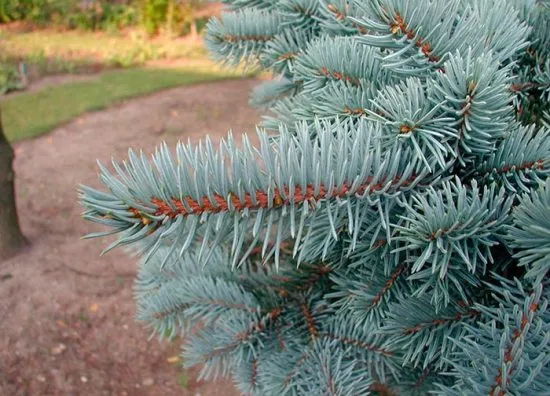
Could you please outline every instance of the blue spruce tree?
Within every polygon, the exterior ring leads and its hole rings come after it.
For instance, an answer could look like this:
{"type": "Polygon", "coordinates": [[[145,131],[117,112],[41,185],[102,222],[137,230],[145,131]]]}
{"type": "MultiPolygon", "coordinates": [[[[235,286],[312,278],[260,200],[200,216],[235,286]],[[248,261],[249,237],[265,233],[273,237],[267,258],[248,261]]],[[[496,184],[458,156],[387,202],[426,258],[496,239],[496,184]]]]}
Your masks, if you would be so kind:
{"type": "Polygon", "coordinates": [[[85,218],[108,227],[108,231],[90,236],[120,235],[112,247],[132,244],[142,256],[135,286],[138,316],[162,336],[187,333],[183,354],[186,365],[203,364],[203,377],[230,376],[244,395],[427,395],[550,395],[550,133],[550,3],[543,0],[226,0],[227,12],[209,23],[206,43],[215,57],[231,66],[244,62],[272,71],[277,77],[253,91],[251,102],[270,110],[259,130],[259,148],[245,139],[240,149],[230,136],[217,147],[207,138],[197,147],[179,144],[175,155],[163,144],[150,159],[130,151],[128,160],[100,170],[104,191],[81,187],[85,218]]]}

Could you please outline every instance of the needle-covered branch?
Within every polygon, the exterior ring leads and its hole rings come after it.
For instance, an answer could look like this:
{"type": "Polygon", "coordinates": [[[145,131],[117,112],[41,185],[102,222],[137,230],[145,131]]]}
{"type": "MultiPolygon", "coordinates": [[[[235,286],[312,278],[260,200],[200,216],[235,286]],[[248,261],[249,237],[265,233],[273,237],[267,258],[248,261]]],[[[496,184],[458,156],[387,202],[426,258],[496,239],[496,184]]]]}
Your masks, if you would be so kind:
{"type": "Polygon", "coordinates": [[[520,264],[527,267],[528,271],[525,277],[532,278],[536,278],[536,283],[541,282],[548,273],[550,269],[550,182],[547,180],[545,184],[538,189],[533,189],[531,193],[523,194],[520,198],[520,203],[514,211],[513,216],[514,223],[508,233],[510,245],[515,248],[519,249],[515,256],[520,259],[520,264]]]}
{"type": "MultiPolygon", "coordinates": [[[[272,144],[265,133],[259,132],[261,144],[259,150],[253,149],[245,137],[242,149],[238,149],[231,138],[221,143],[219,150],[214,149],[212,142],[208,140],[197,147],[179,144],[175,162],[165,145],[157,149],[152,161],[148,161],[143,153],[139,156],[130,151],[129,160],[121,165],[113,162],[116,174],[112,174],[101,165],[101,179],[109,192],[102,192],[86,187],[81,188],[81,200],[86,210],[83,217],[112,228],[105,233],[89,235],[98,236],[119,232],[121,237],[108,250],[119,245],[131,244],[146,238],[158,247],[163,239],[171,238],[183,244],[181,252],[185,251],[201,228],[202,250],[211,243],[218,244],[232,237],[232,262],[236,264],[246,258],[257,244],[262,240],[264,255],[271,238],[276,241],[271,251],[278,263],[281,243],[288,237],[295,239],[298,245],[306,243],[309,221],[316,212],[326,212],[331,219],[341,212],[349,213],[349,224],[355,223],[351,205],[359,199],[374,203],[382,196],[394,197],[411,190],[421,181],[433,178],[414,158],[410,151],[397,145],[385,152],[373,145],[373,141],[379,132],[377,128],[363,129],[356,135],[342,128],[335,131],[317,124],[318,140],[312,141],[306,126],[300,127],[298,135],[294,136],[283,130],[276,143],[272,144]],[[243,253],[245,235],[251,235],[253,240],[243,253]]],[[[333,234],[337,235],[334,222],[330,221],[333,234]]]]}
{"type": "Polygon", "coordinates": [[[187,365],[203,364],[203,377],[232,376],[238,390],[248,395],[357,395],[423,395],[432,393],[470,395],[545,394],[550,387],[550,357],[548,302],[550,247],[550,5],[536,0],[224,0],[231,10],[209,24],[206,41],[215,58],[231,65],[246,61],[278,75],[254,91],[251,102],[269,109],[257,149],[245,137],[240,149],[231,136],[217,147],[208,139],[195,146],[179,144],[174,153],[164,144],[151,157],[131,152],[127,161],[100,168],[103,190],[81,187],[84,217],[107,228],[91,236],[119,235],[107,249],[122,245],[136,246],[142,257],[135,289],[139,318],[164,337],[187,332],[183,358],[187,365]]]}
{"type": "Polygon", "coordinates": [[[476,305],[482,314],[482,321],[475,326],[471,324],[466,327],[467,334],[453,340],[458,348],[453,359],[449,360],[453,367],[453,374],[459,379],[454,387],[441,387],[441,395],[471,395],[488,394],[493,396],[511,394],[543,395],[550,388],[550,355],[549,351],[550,317],[547,285],[540,283],[533,289],[528,289],[518,280],[512,281],[500,279],[501,284],[493,287],[495,299],[499,305],[493,306],[476,305]]]}
{"type": "Polygon", "coordinates": [[[505,0],[488,0],[480,2],[456,0],[435,3],[429,0],[376,0],[367,2],[361,2],[365,16],[352,20],[367,30],[368,34],[361,36],[358,41],[371,46],[385,49],[391,51],[383,58],[385,66],[396,72],[407,74],[422,73],[426,70],[441,69],[448,55],[457,51],[464,54],[470,49],[475,57],[492,51],[501,63],[514,58],[519,51],[527,46],[528,26],[517,19],[517,14],[514,10],[510,11],[505,0]]]}

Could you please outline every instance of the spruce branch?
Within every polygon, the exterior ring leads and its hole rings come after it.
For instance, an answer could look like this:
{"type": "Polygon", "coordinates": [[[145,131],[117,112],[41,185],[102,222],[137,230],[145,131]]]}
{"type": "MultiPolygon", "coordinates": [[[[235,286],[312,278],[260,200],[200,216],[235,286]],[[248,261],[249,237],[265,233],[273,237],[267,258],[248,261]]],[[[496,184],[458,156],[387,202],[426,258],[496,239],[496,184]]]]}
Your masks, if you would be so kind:
{"type": "Polygon", "coordinates": [[[429,169],[433,157],[437,162],[440,168],[448,167],[449,159],[457,156],[452,147],[452,143],[458,136],[457,131],[452,124],[453,119],[446,116],[440,109],[446,102],[435,103],[430,99],[427,91],[420,80],[415,78],[411,78],[396,86],[388,86],[380,90],[375,98],[371,100],[373,110],[366,110],[372,119],[382,123],[385,127],[379,140],[382,147],[390,146],[398,139],[406,142],[415,150],[415,154],[420,158],[429,169]]]}
{"type": "Polygon", "coordinates": [[[163,144],[151,158],[130,151],[128,160],[100,168],[103,191],[82,186],[80,193],[85,218],[106,228],[89,236],[119,235],[106,250],[129,244],[142,256],[135,287],[139,318],[164,337],[189,332],[183,355],[186,364],[204,363],[203,377],[232,376],[239,391],[252,395],[304,394],[465,395],[545,394],[550,387],[549,299],[550,205],[550,6],[537,0],[275,0],[224,0],[231,11],[209,24],[206,40],[215,57],[229,64],[248,62],[275,73],[278,77],[256,89],[250,102],[270,108],[257,149],[245,138],[240,149],[231,136],[217,147],[207,138],[196,146],[178,144],[174,154],[163,144]]]}
{"type": "Polygon", "coordinates": [[[283,313],[283,308],[274,308],[261,317],[246,318],[232,317],[221,321],[217,321],[216,326],[210,326],[190,336],[184,347],[185,363],[187,368],[200,363],[205,364],[201,372],[201,377],[210,378],[217,378],[218,375],[227,376],[233,367],[248,356],[250,352],[254,350],[254,345],[260,341],[264,334],[283,313]]]}
{"type": "Polygon", "coordinates": [[[545,181],[550,171],[550,128],[536,129],[534,125],[528,127],[516,125],[498,144],[494,152],[481,157],[473,163],[471,170],[467,171],[465,175],[467,179],[474,179],[485,185],[489,185],[495,182],[513,193],[526,192],[545,181]]]}
{"type": "Polygon", "coordinates": [[[295,386],[293,382],[300,372],[304,364],[307,360],[309,352],[309,347],[302,353],[297,355],[297,357],[292,359],[293,364],[291,368],[285,376],[282,382],[281,387],[281,391],[288,391],[291,386],[295,386]]]}
{"type": "MultiPolygon", "coordinates": [[[[227,270],[220,270],[216,263],[225,261],[227,257],[218,251],[213,254],[213,269],[208,273],[204,273],[198,265],[195,257],[188,255],[181,258],[171,254],[168,248],[162,247],[152,261],[142,262],[134,288],[134,293],[137,303],[137,318],[147,323],[161,337],[168,336],[173,337],[181,330],[186,330],[201,322],[205,324],[213,323],[223,316],[231,316],[243,314],[248,317],[261,314],[267,309],[261,306],[257,298],[240,284],[236,275],[227,270]]],[[[276,305],[279,301],[272,301],[272,305],[276,305]]]]}
{"type": "Polygon", "coordinates": [[[397,380],[394,378],[389,378],[382,382],[380,381],[372,383],[371,390],[376,396],[401,396],[399,395],[422,396],[433,393],[437,389],[437,385],[446,384],[452,384],[452,379],[451,381],[446,377],[438,376],[438,371],[432,366],[424,368],[416,368],[409,366],[404,366],[401,371],[403,375],[397,380]]]}
{"type": "Polygon", "coordinates": [[[550,58],[542,65],[537,65],[536,71],[535,80],[534,84],[529,88],[538,90],[540,94],[546,102],[550,102],[550,58]]]}
{"type": "Polygon", "coordinates": [[[410,292],[408,284],[405,280],[407,266],[404,262],[399,264],[392,269],[388,276],[385,272],[385,265],[375,261],[368,261],[364,264],[362,252],[354,252],[349,265],[344,269],[339,270],[332,274],[330,278],[333,283],[332,292],[325,296],[330,299],[334,299],[333,305],[343,313],[353,316],[357,323],[378,328],[386,318],[390,302],[401,299],[410,292]]]}
{"type": "Polygon", "coordinates": [[[231,10],[254,9],[252,8],[263,9],[270,9],[277,5],[277,1],[255,0],[220,0],[225,5],[231,10]]]}
{"type": "Polygon", "coordinates": [[[477,309],[481,310],[483,321],[474,326],[466,325],[467,334],[459,339],[453,339],[458,348],[453,358],[448,361],[453,367],[453,373],[458,379],[453,387],[441,386],[439,394],[448,395],[470,395],[485,394],[496,396],[518,393],[534,395],[544,395],[550,386],[550,355],[548,347],[550,330],[550,322],[548,306],[548,293],[541,282],[531,289],[526,289],[519,280],[511,281],[497,276],[496,280],[501,284],[492,286],[495,306],[485,306],[477,303],[477,309]]]}
{"type": "Polygon", "coordinates": [[[393,352],[385,348],[380,348],[375,345],[363,341],[357,337],[340,336],[332,332],[327,331],[320,334],[322,338],[326,338],[330,340],[335,341],[344,345],[350,345],[363,350],[390,357],[393,356],[393,352]]]}
{"type": "Polygon", "coordinates": [[[392,49],[397,51],[385,57],[386,64],[397,71],[410,69],[411,61],[423,66],[428,62],[439,68],[442,58],[441,54],[449,52],[448,46],[454,41],[451,35],[451,27],[455,25],[468,25],[469,20],[463,17],[456,23],[455,18],[459,5],[459,1],[453,1],[443,7],[424,0],[415,1],[412,5],[400,0],[378,0],[363,5],[366,16],[353,21],[365,28],[370,33],[361,37],[359,41],[371,46],[392,49]],[[408,60],[404,66],[406,57],[399,57],[405,50],[408,60]],[[425,11],[415,15],[415,9],[425,11]],[[422,38],[421,32],[428,34],[422,38]],[[437,44],[431,43],[435,39],[437,44]],[[441,40],[444,36],[446,40],[441,40]]]}
{"type": "Polygon", "coordinates": [[[504,188],[497,189],[494,184],[489,188],[480,189],[474,179],[471,186],[463,185],[458,178],[453,182],[444,182],[441,189],[428,188],[425,194],[410,195],[411,202],[402,202],[407,212],[401,217],[405,222],[401,225],[394,225],[399,234],[393,239],[399,244],[392,252],[406,252],[411,266],[411,275],[408,279],[420,281],[424,285],[416,290],[412,295],[421,296],[428,290],[436,289],[431,302],[437,306],[445,306],[449,303],[450,295],[449,290],[455,289],[464,299],[468,299],[465,290],[468,283],[474,286],[480,284],[476,277],[485,274],[487,265],[493,261],[490,248],[500,243],[504,238],[505,230],[514,197],[507,197],[504,188]]]}
{"type": "Polygon", "coordinates": [[[285,25],[293,29],[301,29],[308,30],[306,29],[318,30],[318,27],[320,19],[319,9],[320,5],[318,0],[278,0],[278,7],[279,11],[285,20],[285,25]]]}
{"type": "Polygon", "coordinates": [[[212,18],[209,22],[207,28],[207,34],[205,38],[205,43],[208,49],[216,56],[218,61],[232,65],[236,65],[243,61],[253,62],[258,60],[267,42],[274,39],[277,34],[281,32],[281,20],[279,14],[265,10],[251,9],[246,8],[232,13],[223,13],[221,19],[212,18]]]}
{"type": "Polygon", "coordinates": [[[506,0],[488,0],[483,2],[455,0],[443,3],[426,0],[376,0],[368,3],[361,3],[366,16],[352,20],[368,30],[368,34],[361,36],[358,41],[371,46],[387,49],[392,51],[383,58],[385,66],[396,72],[406,74],[423,73],[427,70],[444,70],[442,65],[448,54],[457,52],[466,53],[470,47],[475,57],[492,51],[500,62],[514,58],[519,51],[527,47],[528,41],[529,27],[518,19],[516,11],[508,12],[506,0]]]}
{"type": "Polygon", "coordinates": [[[263,83],[255,87],[251,95],[249,103],[256,108],[265,108],[276,103],[278,101],[287,96],[293,96],[302,89],[301,83],[295,83],[282,77],[282,79],[272,80],[263,83]]]}
{"type": "Polygon", "coordinates": [[[315,318],[314,317],[310,305],[305,301],[299,302],[299,308],[303,317],[304,322],[307,328],[309,335],[313,341],[319,337],[319,331],[315,322],[315,318]]]}
{"type": "Polygon", "coordinates": [[[509,0],[486,0],[482,1],[470,0],[469,2],[478,21],[483,22],[481,30],[478,27],[478,33],[483,37],[483,41],[478,43],[478,54],[487,53],[492,53],[504,64],[518,59],[523,51],[529,47],[529,38],[532,28],[525,21],[521,19],[518,7],[510,7],[509,0]]]}
{"type": "Polygon", "coordinates": [[[357,129],[359,121],[366,119],[367,114],[366,109],[371,107],[370,100],[376,96],[377,90],[369,83],[362,83],[357,87],[343,81],[331,80],[319,91],[309,94],[302,92],[291,98],[286,98],[276,103],[271,110],[276,116],[266,116],[263,125],[270,129],[277,129],[281,122],[292,125],[297,121],[313,124],[314,119],[321,119],[335,123],[340,122],[349,122],[350,128],[357,129]],[[301,105],[296,107],[297,102],[301,105]]]}
{"type": "Polygon", "coordinates": [[[237,388],[242,394],[251,395],[260,395],[262,391],[262,385],[259,376],[259,357],[251,357],[253,358],[244,360],[238,365],[233,368],[232,374],[234,382],[237,388]]]}
{"type": "Polygon", "coordinates": [[[321,24],[322,28],[328,32],[330,36],[330,33],[338,35],[351,35],[366,34],[368,30],[353,21],[351,17],[360,18],[364,13],[356,1],[336,0],[320,0],[322,7],[320,8],[320,12],[323,16],[321,24]]]}
{"type": "Polygon", "coordinates": [[[354,37],[329,37],[323,36],[310,44],[304,54],[296,58],[294,78],[303,81],[305,93],[313,93],[321,89],[330,81],[339,81],[346,82],[350,85],[355,86],[362,84],[372,85],[378,87],[390,80],[390,74],[380,67],[379,54],[377,49],[365,47],[358,43],[354,37]],[[333,49],[328,52],[324,49],[328,47],[333,49]]]}
{"type": "Polygon", "coordinates": [[[315,287],[325,280],[332,271],[333,270],[324,263],[318,264],[319,265],[314,264],[304,263],[300,266],[300,270],[297,274],[294,268],[292,270],[282,271],[271,277],[272,287],[275,287],[279,294],[286,297],[295,295],[299,293],[306,292],[315,287]]]}
{"type": "MultiPolygon", "coordinates": [[[[110,193],[105,193],[86,187],[81,188],[81,202],[86,207],[85,218],[111,227],[122,234],[120,239],[108,247],[107,251],[119,245],[130,244],[146,238],[150,241],[149,254],[153,254],[163,241],[170,237],[183,244],[182,252],[186,250],[194,239],[199,229],[203,228],[200,256],[209,243],[217,245],[229,236],[233,237],[232,262],[236,264],[243,261],[263,237],[264,255],[271,235],[275,235],[275,245],[271,251],[278,265],[281,244],[287,236],[295,239],[295,254],[301,244],[307,243],[308,219],[317,212],[326,213],[334,235],[337,235],[333,219],[353,214],[351,205],[358,200],[375,203],[383,196],[394,197],[412,189],[422,180],[437,178],[421,167],[409,150],[396,146],[384,153],[372,146],[372,136],[377,134],[376,129],[352,136],[344,129],[333,130],[318,124],[318,141],[311,141],[308,128],[302,124],[296,137],[283,130],[276,144],[272,145],[265,133],[259,132],[261,147],[257,151],[244,139],[244,149],[237,149],[231,139],[223,143],[217,152],[208,139],[202,151],[189,146],[177,145],[177,164],[173,161],[167,147],[163,145],[153,157],[153,166],[144,155],[129,154],[129,162],[120,166],[114,163],[117,178],[101,165],[102,180],[110,193]],[[242,253],[244,237],[250,230],[254,239],[246,252],[242,253]],[[226,168],[225,158],[231,158],[230,168],[226,168]],[[214,221],[201,222],[209,217],[214,221]],[[306,240],[301,239],[306,230],[306,240]]],[[[353,225],[353,217],[348,222],[353,225]]]]}
{"type": "Polygon", "coordinates": [[[300,122],[311,123],[311,120],[305,120],[299,116],[298,112],[304,112],[304,108],[307,109],[310,103],[308,97],[301,92],[299,92],[292,98],[286,97],[276,102],[270,110],[271,114],[263,116],[263,120],[260,125],[267,130],[274,131],[278,131],[281,124],[287,125],[290,131],[292,131],[292,126],[300,122]],[[299,111],[296,107],[294,103],[301,103],[301,107],[299,111]]]}
{"type": "Polygon", "coordinates": [[[509,243],[511,247],[518,249],[515,255],[519,260],[520,265],[527,267],[526,278],[536,278],[535,282],[538,283],[545,277],[550,269],[550,182],[548,181],[538,189],[533,189],[530,193],[526,193],[519,197],[520,202],[513,212],[514,225],[509,228],[508,235],[509,243]]]}
{"type": "Polygon", "coordinates": [[[264,375],[278,379],[274,381],[269,381],[270,385],[263,389],[270,394],[278,394],[292,392],[304,393],[309,389],[324,389],[327,383],[326,372],[321,374],[320,383],[315,379],[318,374],[314,374],[312,369],[319,370],[319,348],[327,348],[333,358],[329,359],[324,364],[331,362],[354,366],[355,375],[348,377],[340,383],[342,387],[357,386],[356,381],[367,381],[369,387],[372,382],[372,378],[385,378],[390,373],[394,373],[397,368],[398,361],[389,348],[378,336],[365,334],[353,326],[353,321],[347,319],[344,315],[330,320],[328,327],[320,328],[317,337],[309,339],[307,345],[292,339],[287,342],[284,350],[277,352],[273,359],[266,360],[263,370],[264,375]]]}
{"type": "Polygon", "coordinates": [[[174,335],[177,328],[188,328],[194,325],[199,321],[208,322],[215,321],[222,315],[228,314],[235,315],[240,313],[253,314],[262,312],[259,305],[253,295],[243,290],[239,285],[218,279],[216,280],[206,277],[195,277],[183,282],[180,278],[175,282],[167,283],[154,293],[149,293],[137,296],[138,312],[138,319],[150,323],[155,329],[157,333],[164,337],[169,329],[174,335]],[[209,292],[210,288],[219,290],[213,294],[209,292]]]}
{"type": "Polygon", "coordinates": [[[432,366],[423,369],[421,368],[412,368],[406,365],[403,369],[403,378],[399,381],[388,381],[395,395],[401,395],[422,396],[433,393],[437,390],[437,386],[441,384],[452,385],[452,378],[451,380],[447,377],[439,375],[438,371],[432,366]]]}
{"type": "Polygon", "coordinates": [[[436,310],[428,297],[420,298],[412,298],[392,304],[388,311],[386,319],[378,331],[388,337],[394,350],[402,353],[403,364],[424,370],[430,367],[434,370],[440,370],[447,365],[447,361],[458,348],[450,339],[460,339],[465,333],[463,323],[474,323],[482,313],[471,305],[460,304],[455,300],[440,311],[436,310]]]}
{"type": "Polygon", "coordinates": [[[292,80],[294,75],[294,66],[296,58],[300,56],[315,36],[314,32],[310,30],[303,30],[295,31],[291,29],[284,29],[281,33],[277,35],[270,41],[266,45],[264,52],[262,53],[261,60],[263,66],[283,75],[292,80]]]}
{"type": "Polygon", "coordinates": [[[442,107],[446,114],[453,117],[456,121],[462,161],[466,157],[477,156],[493,152],[496,142],[503,137],[507,127],[512,120],[513,115],[511,106],[512,96],[508,91],[509,73],[509,67],[501,67],[500,63],[489,53],[474,57],[470,47],[464,57],[459,53],[451,54],[444,64],[445,72],[436,72],[435,77],[435,83],[431,85],[431,93],[436,101],[443,102],[442,107]]]}
{"type": "Polygon", "coordinates": [[[346,359],[345,352],[333,346],[330,341],[321,340],[316,342],[313,347],[309,349],[307,357],[301,368],[299,374],[294,380],[296,388],[302,393],[306,393],[312,389],[318,394],[337,396],[351,394],[356,391],[362,394],[367,394],[372,382],[367,372],[363,367],[363,362],[346,359]]]}

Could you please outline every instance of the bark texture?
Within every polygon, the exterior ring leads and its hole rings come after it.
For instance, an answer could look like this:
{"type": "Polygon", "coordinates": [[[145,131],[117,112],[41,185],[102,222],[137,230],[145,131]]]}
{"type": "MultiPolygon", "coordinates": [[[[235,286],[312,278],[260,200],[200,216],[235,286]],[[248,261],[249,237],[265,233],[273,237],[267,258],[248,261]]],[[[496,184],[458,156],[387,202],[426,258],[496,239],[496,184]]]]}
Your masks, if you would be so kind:
{"type": "Polygon", "coordinates": [[[20,229],[16,207],[14,183],[14,172],[12,166],[14,156],[14,152],[3,131],[1,113],[0,111],[0,261],[13,255],[25,245],[26,241],[20,229]]]}

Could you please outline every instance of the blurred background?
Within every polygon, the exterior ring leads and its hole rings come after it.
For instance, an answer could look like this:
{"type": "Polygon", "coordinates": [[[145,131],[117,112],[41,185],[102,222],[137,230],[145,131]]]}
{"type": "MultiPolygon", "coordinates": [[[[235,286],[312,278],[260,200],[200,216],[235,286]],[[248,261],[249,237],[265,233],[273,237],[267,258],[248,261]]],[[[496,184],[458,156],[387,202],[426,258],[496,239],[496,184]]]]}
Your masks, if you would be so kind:
{"type": "Polygon", "coordinates": [[[18,254],[0,263],[0,395],[232,395],[237,393],[228,381],[204,382],[198,378],[200,368],[186,369],[179,355],[182,338],[171,343],[157,338],[149,340],[150,330],[134,320],[135,308],[131,292],[137,260],[120,250],[98,257],[110,240],[80,240],[81,236],[100,229],[81,219],[77,193],[79,183],[99,187],[96,159],[108,165],[112,157],[123,161],[129,148],[151,152],[163,140],[173,148],[178,140],[196,142],[207,134],[218,140],[232,129],[236,135],[253,131],[261,115],[248,105],[248,94],[259,78],[255,72],[222,68],[209,59],[202,40],[207,19],[220,13],[221,5],[217,2],[165,0],[0,0],[0,107],[3,131],[14,151],[15,193],[20,226],[29,244],[18,254]]]}

